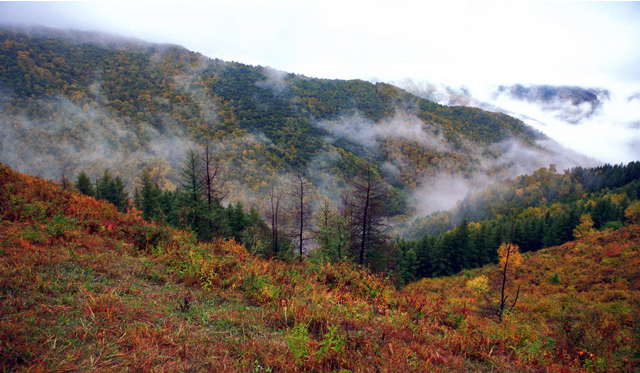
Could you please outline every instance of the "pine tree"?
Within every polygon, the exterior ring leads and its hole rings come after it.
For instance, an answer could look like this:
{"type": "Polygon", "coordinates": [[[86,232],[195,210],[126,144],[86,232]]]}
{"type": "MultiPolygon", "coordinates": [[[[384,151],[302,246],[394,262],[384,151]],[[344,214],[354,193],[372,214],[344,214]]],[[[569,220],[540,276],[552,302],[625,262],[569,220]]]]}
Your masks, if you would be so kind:
{"type": "Polygon", "coordinates": [[[125,211],[127,207],[127,202],[128,196],[125,190],[125,184],[120,176],[116,176],[112,183],[111,189],[112,191],[112,203],[121,211],[125,211]]]}
{"type": "Polygon", "coordinates": [[[189,149],[181,166],[180,171],[180,182],[181,186],[179,196],[179,218],[181,225],[194,231],[200,240],[207,238],[208,232],[208,227],[202,224],[205,211],[205,203],[203,199],[203,192],[202,163],[201,158],[197,151],[189,149]]]}
{"type": "Polygon", "coordinates": [[[125,211],[127,207],[127,201],[128,197],[125,189],[125,185],[122,179],[118,175],[114,178],[108,170],[105,170],[102,176],[97,183],[97,194],[100,198],[113,204],[119,211],[125,211]]]}
{"type": "Polygon", "coordinates": [[[142,211],[144,219],[148,221],[161,219],[162,215],[162,211],[160,205],[160,199],[162,192],[156,183],[152,182],[149,170],[145,167],[142,172],[142,176],[141,187],[139,193],[139,200],[136,207],[142,211]]]}
{"type": "Polygon", "coordinates": [[[350,213],[347,210],[343,199],[343,205],[341,210],[333,210],[330,206],[328,202],[320,209],[317,219],[317,228],[315,232],[315,238],[320,246],[319,248],[326,259],[333,262],[342,260],[345,256],[345,251],[352,236],[350,232],[351,225],[349,222],[349,217],[350,213]]]}
{"type": "Polygon", "coordinates": [[[91,197],[95,197],[95,189],[91,180],[85,171],[83,169],[77,177],[76,184],[76,188],[82,193],[86,195],[91,197]]]}
{"type": "Polygon", "coordinates": [[[251,252],[265,256],[270,248],[269,243],[270,231],[268,226],[256,208],[252,208],[247,216],[247,226],[241,233],[242,242],[251,252]]]}
{"type": "Polygon", "coordinates": [[[239,201],[234,205],[229,205],[226,210],[227,229],[228,229],[227,235],[235,239],[240,242],[241,241],[242,233],[247,227],[249,224],[249,220],[247,216],[244,211],[243,205],[239,201]]]}

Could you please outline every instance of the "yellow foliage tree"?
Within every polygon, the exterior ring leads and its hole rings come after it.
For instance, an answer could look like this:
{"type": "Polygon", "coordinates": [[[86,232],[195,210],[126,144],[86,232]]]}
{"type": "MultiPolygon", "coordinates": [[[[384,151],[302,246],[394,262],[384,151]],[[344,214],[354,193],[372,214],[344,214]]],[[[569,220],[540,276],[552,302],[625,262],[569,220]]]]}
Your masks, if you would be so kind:
{"type": "Polygon", "coordinates": [[[469,290],[476,294],[485,294],[489,293],[489,285],[487,276],[482,275],[468,281],[466,285],[469,290]]]}
{"type": "Polygon", "coordinates": [[[512,243],[504,243],[498,248],[498,253],[500,266],[509,269],[514,269],[518,267],[522,264],[523,257],[519,250],[518,246],[512,243]]]}
{"type": "Polygon", "coordinates": [[[591,214],[583,214],[580,219],[580,224],[573,230],[573,234],[576,239],[584,238],[594,233],[594,228],[593,230],[594,223],[590,215],[591,214]]]}
{"type": "Polygon", "coordinates": [[[640,201],[636,201],[629,205],[625,211],[625,217],[628,222],[634,224],[640,223],[640,201]]]}

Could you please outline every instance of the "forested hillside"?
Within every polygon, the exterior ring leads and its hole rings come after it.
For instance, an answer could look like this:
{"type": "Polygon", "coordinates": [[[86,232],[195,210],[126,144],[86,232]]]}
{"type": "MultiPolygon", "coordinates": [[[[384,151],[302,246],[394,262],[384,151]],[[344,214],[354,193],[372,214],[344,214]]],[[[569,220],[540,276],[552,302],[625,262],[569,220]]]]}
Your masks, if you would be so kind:
{"type": "Polygon", "coordinates": [[[626,165],[606,165],[594,168],[578,167],[560,174],[552,167],[539,169],[531,175],[524,175],[512,180],[491,185],[485,190],[468,196],[458,204],[456,209],[436,213],[398,229],[397,233],[406,232],[410,239],[399,243],[399,268],[407,267],[400,271],[400,282],[405,283],[420,278],[455,274],[464,269],[474,268],[497,260],[496,250],[503,242],[512,242],[523,252],[532,252],[582,238],[597,231],[612,230],[637,222],[640,216],[640,162],[632,162],[626,165]]]}
{"type": "Polygon", "coordinates": [[[412,191],[431,183],[440,172],[470,178],[481,173],[496,177],[513,176],[548,165],[549,159],[561,164],[567,160],[561,154],[538,146],[534,142],[542,136],[514,118],[473,108],[443,106],[417,97],[389,84],[352,81],[314,79],[267,68],[211,59],[177,46],[149,44],[102,35],[35,29],[27,30],[0,30],[0,158],[17,169],[54,180],[72,179],[84,170],[93,181],[107,169],[122,179],[130,195],[139,183],[142,168],[149,168],[151,177],[163,189],[174,189],[178,183],[178,169],[188,148],[196,148],[208,140],[212,142],[214,151],[229,179],[229,201],[253,202],[277,176],[291,177],[296,173],[302,173],[320,193],[336,201],[334,194],[368,162],[381,173],[385,184],[391,187],[393,215],[412,214],[412,191]],[[527,162],[514,160],[513,154],[521,148],[528,149],[527,162]],[[518,163],[527,165],[523,171],[518,163]]]}
{"type": "MultiPolygon", "coordinates": [[[[194,232],[201,241],[232,237],[255,253],[268,257],[304,257],[312,252],[328,261],[348,259],[375,270],[392,274],[400,284],[420,278],[447,274],[493,262],[498,245],[509,240],[528,252],[567,242],[583,217],[592,219],[594,230],[625,221],[624,212],[637,198],[637,163],[611,170],[577,168],[562,174],[546,161],[567,162],[564,154],[544,148],[537,141],[543,137],[515,118],[474,108],[439,105],[385,83],[315,79],[261,67],[211,59],[177,46],[152,44],[102,35],[40,29],[22,30],[0,30],[0,158],[14,169],[60,181],[64,187],[110,202],[122,212],[134,206],[143,212],[143,218],[194,232]],[[510,177],[506,183],[497,183],[459,203],[458,207],[407,223],[421,211],[429,211],[429,184],[449,176],[481,184],[510,177]],[[393,241],[395,233],[416,241],[393,241]]],[[[461,196],[443,195],[440,199],[454,199],[461,196]]]]}

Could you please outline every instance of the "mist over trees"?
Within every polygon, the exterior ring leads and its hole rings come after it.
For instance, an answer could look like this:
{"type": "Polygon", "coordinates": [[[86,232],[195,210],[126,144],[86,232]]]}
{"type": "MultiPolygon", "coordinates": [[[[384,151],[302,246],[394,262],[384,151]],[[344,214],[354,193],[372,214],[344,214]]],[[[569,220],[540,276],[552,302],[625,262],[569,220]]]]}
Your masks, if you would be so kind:
{"type": "MultiPolygon", "coordinates": [[[[479,173],[491,173],[497,178],[516,175],[515,167],[523,161],[504,158],[508,151],[497,145],[504,141],[515,141],[528,149],[542,136],[515,118],[470,108],[442,106],[417,97],[389,84],[352,81],[313,79],[258,66],[250,66],[210,59],[179,47],[111,40],[102,43],[84,39],[82,33],[57,34],[54,30],[25,32],[0,30],[0,60],[5,68],[0,75],[0,120],[3,135],[0,139],[0,157],[18,170],[57,180],[63,172],[73,176],[84,170],[93,180],[106,168],[116,170],[132,194],[142,169],[147,167],[159,188],[173,190],[180,184],[179,168],[187,150],[205,142],[222,154],[227,175],[234,174],[234,181],[226,186],[228,200],[256,206],[256,191],[277,174],[305,174],[318,191],[337,202],[347,180],[354,178],[364,157],[369,157],[381,171],[383,182],[392,186],[394,215],[411,215],[413,207],[408,203],[413,193],[426,190],[442,171],[469,178],[479,173]]],[[[548,164],[548,157],[562,158],[538,147],[535,158],[539,164],[528,166],[530,172],[548,164]]]]}
{"type": "Polygon", "coordinates": [[[75,186],[80,192],[111,202],[121,211],[135,206],[145,220],[169,224],[192,232],[199,240],[208,241],[223,237],[245,244],[255,254],[277,258],[306,257],[319,261],[350,261],[393,276],[399,285],[424,277],[445,275],[495,261],[497,248],[507,240],[508,216],[517,215],[513,240],[524,253],[563,243],[592,230],[611,229],[634,219],[633,207],[637,197],[638,164],[571,169],[576,159],[549,146],[543,136],[513,117],[474,108],[442,105],[417,97],[390,84],[309,78],[261,67],[210,59],[177,46],[117,42],[96,43],[40,32],[0,31],[0,159],[22,171],[58,180],[77,175],[75,186]],[[465,197],[437,190],[437,181],[444,176],[478,191],[465,197]],[[452,203],[461,198],[456,208],[422,216],[431,202],[439,199],[452,203]]]}

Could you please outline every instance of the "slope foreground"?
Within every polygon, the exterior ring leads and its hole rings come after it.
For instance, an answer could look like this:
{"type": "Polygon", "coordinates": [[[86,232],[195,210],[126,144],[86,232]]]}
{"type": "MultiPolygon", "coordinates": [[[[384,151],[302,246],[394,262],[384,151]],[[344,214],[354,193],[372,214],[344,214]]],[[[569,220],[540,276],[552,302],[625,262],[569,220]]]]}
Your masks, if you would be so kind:
{"type": "Polygon", "coordinates": [[[499,270],[493,265],[452,277],[418,282],[398,291],[386,280],[347,264],[287,263],[256,258],[232,241],[197,243],[190,234],[144,222],[134,210],[122,215],[111,205],[61,189],[59,185],[13,171],[0,164],[0,364],[5,371],[196,372],[200,371],[243,372],[294,371],[377,372],[482,372],[499,371],[540,372],[635,371],[639,368],[640,330],[636,322],[640,317],[640,236],[637,225],[595,234],[585,239],[531,254],[508,280],[508,293],[520,284],[521,292],[515,309],[500,322],[486,314],[485,300],[472,292],[466,283],[482,275],[488,277],[489,299],[499,270]]]}

